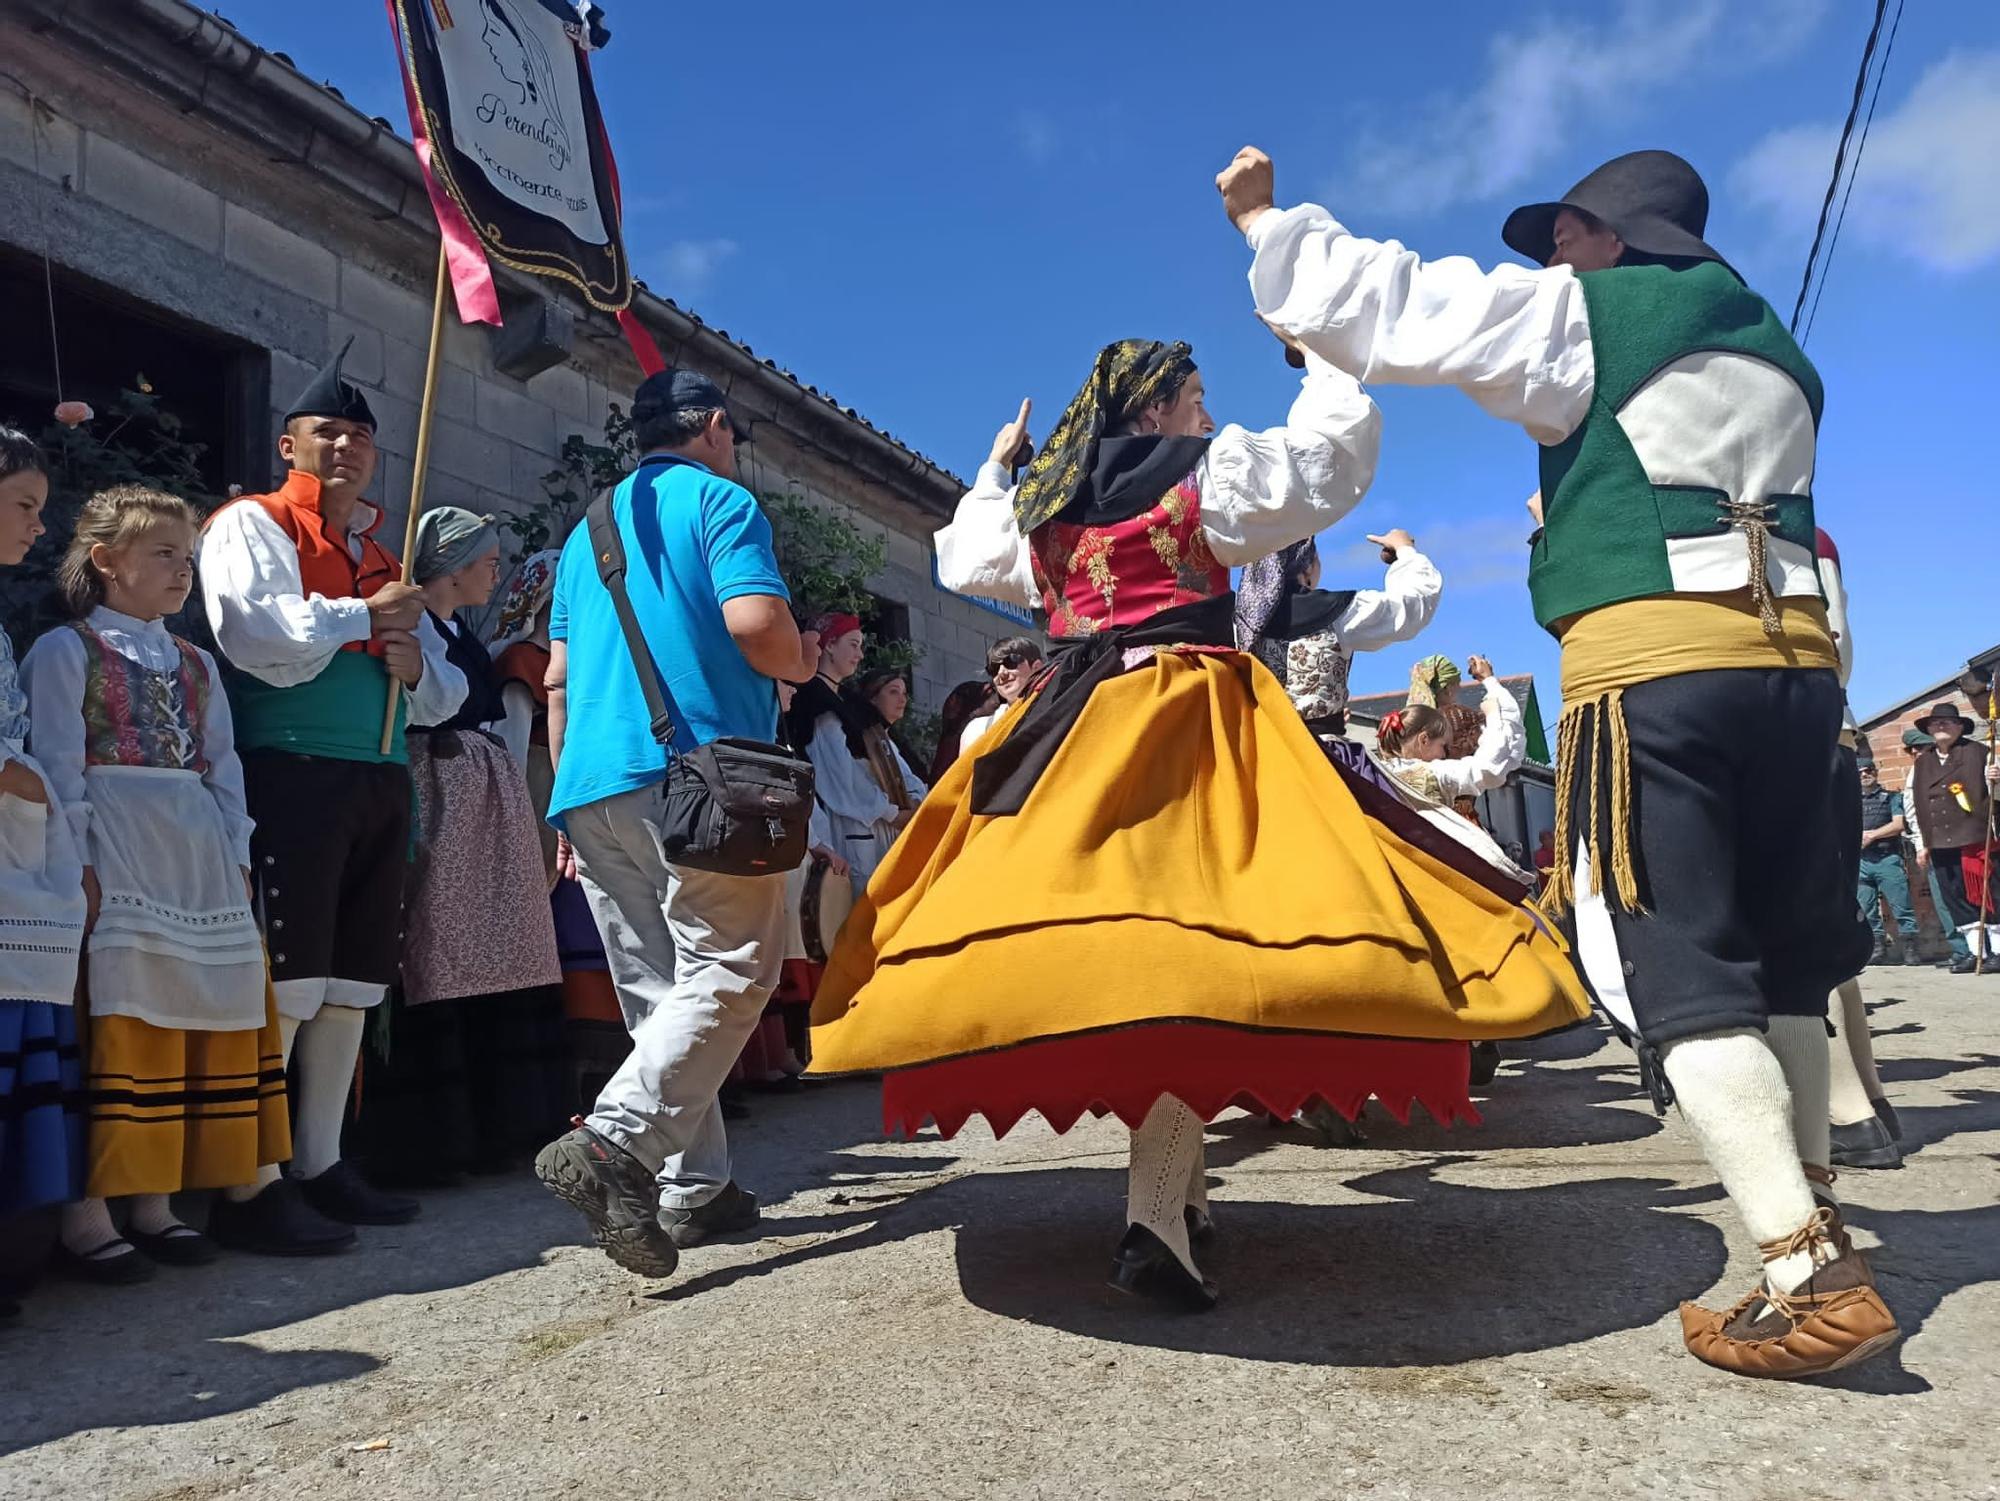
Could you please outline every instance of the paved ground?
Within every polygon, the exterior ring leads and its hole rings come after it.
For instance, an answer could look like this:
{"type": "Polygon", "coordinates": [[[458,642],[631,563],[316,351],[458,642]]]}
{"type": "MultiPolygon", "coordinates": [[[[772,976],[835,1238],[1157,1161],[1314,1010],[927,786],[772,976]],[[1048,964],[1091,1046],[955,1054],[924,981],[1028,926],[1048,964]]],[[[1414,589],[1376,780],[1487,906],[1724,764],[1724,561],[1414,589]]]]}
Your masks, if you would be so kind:
{"type": "Polygon", "coordinates": [[[1225,1305],[1205,1318],[1174,1317],[1123,1302],[1100,1281],[1119,1227],[1123,1133],[1115,1127],[881,1144],[873,1089],[840,1083],[765,1105],[739,1135],[743,1177],[767,1197],[767,1239],[693,1252],[671,1284],[635,1282],[579,1241],[577,1220],[523,1175],[434,1196],[417,1226],[369,1234],[363,1251],[325,1263],[273,1264],[238,1258],[129,1291],[47,1287],[0,1343],[0,1496],[24,1498],[777,1497],[1697,1497],[1750,1501],[1995,1496],[2000,1450],[1991,1407],[2000,1382],[1999,980],[1880,970],[1868,979],[1879,1051],[1914,1152],[1904,1172],[1847,1174],[1841,1185],[1909,1337],[1897,1354],[1827,1385],[1735,1382],[1682,1356],[1674,1310],[1680,1298],[1733,1298],[1754,1273],[1687,1136],[1637,1101],[1629,1054],[1594,1030],[1551,1040],[1506,1064],[1478,1132],[1380,1124],[1368,1150],[1328,1151],[1236,1116],[1210,1132],[1225,1305]]]}

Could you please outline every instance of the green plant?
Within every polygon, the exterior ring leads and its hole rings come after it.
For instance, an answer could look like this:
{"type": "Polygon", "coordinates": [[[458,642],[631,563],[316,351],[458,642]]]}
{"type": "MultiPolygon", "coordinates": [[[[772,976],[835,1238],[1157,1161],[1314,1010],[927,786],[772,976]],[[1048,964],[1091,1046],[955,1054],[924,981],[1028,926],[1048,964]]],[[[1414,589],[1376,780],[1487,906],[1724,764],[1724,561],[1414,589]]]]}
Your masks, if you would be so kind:
{"type": "Polygon", "coordinates": [[[574,432],[565,439],[556,468],[542,476],[543,497],[522,510],[501,516],[500,528],[514,538],[516,555],[523,557],[551,547],[559,547],[595,497],[624,478],[636,464],[637,452],[629,416],[615,403],[609,407],[602,443],[592,443],[574,432]]]}
{"type": "Polygon", "coordinates": [[[206,446],[185,438],[181,419],[162,403],[143,374],[135,377],[134,388],[118,392],[104,412],[74,427],[50,421],[38,435],[49,470],[50,496],[43,515],[47,530],[20,566],[0,576],[0,621],[20,650],[65,616],[54,596],[55,571],[71,540],[82,504],[95,492],[118,484],[143,484],[173,493],[207,514],[225,499],[208,489],[199,465],[206,446]]]}
{"type": "Polygon", "coordinates": [[[875,605],[867,581],[886,564],[886,540],[868,535],[847,518],[817,506],[797,493],[767,494],[757,497],[772,521],[776,556],[797,610],[808,618],[832,611],[846,611],[866,618],[875,605]]]}

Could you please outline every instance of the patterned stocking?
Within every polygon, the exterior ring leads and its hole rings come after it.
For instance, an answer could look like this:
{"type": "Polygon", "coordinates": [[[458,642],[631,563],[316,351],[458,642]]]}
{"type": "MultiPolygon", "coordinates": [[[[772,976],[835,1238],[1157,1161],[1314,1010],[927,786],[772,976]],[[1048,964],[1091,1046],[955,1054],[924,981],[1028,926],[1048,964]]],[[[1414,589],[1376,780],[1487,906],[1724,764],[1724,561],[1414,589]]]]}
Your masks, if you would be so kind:
{"type": "Polygon", "coordinates": [[[1170,1096],[1161,1096],[1132,1137],[1128,1193],[1128,1222],[1143,1225],[1159,1238],[1194,1275],[1200,1276],[1193,1260],[1182,1210],[1189,1200],[1191,1182],[1201,1169],[1204,1133],[1202,1123],[1184,1104],[1170,1096]]]}

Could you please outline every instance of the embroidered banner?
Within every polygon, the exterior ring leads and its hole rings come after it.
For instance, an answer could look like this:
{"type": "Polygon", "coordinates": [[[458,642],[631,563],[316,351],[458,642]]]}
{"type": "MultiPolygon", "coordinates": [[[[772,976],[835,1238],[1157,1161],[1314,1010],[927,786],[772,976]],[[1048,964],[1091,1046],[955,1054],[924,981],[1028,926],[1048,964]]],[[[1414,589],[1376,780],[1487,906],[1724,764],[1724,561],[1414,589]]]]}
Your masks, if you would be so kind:
{"type": "Polygon", "coordinates": [[[501,319],[487,259],[571,284],[592,306],[615,314],[629,307],[633,280],[623,247],[616,176],[586,54],[607,39],[595,4],[573,5],[554,0],[385,0],[399,47],[413,138],[441,230],[462,320],[498,323],[501,319]]]}

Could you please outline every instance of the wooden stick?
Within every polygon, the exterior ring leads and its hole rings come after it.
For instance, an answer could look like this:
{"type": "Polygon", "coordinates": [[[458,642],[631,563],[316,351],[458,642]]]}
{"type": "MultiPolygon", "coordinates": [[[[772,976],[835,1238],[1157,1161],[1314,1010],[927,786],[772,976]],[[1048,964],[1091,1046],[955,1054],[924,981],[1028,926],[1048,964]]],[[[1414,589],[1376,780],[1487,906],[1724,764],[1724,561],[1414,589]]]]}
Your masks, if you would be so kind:
{"type": "MultiPolygon", "coordinates": [[[[405,581],[411,580],[419,521],[422,514],[440,366],[445,313],[451,289],[446,245],[440,242],[429,343],[413,465],[406,530],[401,559],[405,581]]],[[[379,752],[386,757],[392,751],[403,685],[392,677],[386,704],[379,752]]]]}
{"type": "MultiPolygon", "coordinates": [[[[2000,811],[2000,798],[1990,784],[1986,788],[1989,805],[1982,864],[1982,884],[1979,917],[1978,945],[1974,973],[1983,975],[1994,958],[1990,951],[1990,936],[1988,924],[1991,913],[1991,897],[1993,878],[1992,864],[1996,833],[1996,813],[2000,811]]],[[[1996,717],[1996,694],[2000,694],[2000,682],[1989,683],[1989,702],[1987,708],[1988,750],[1989,764],[1994,755],[2000,754],[2000,733],[1996,733],[1996,724],[2000,724],[2000,717],[1996,717]]]]}

